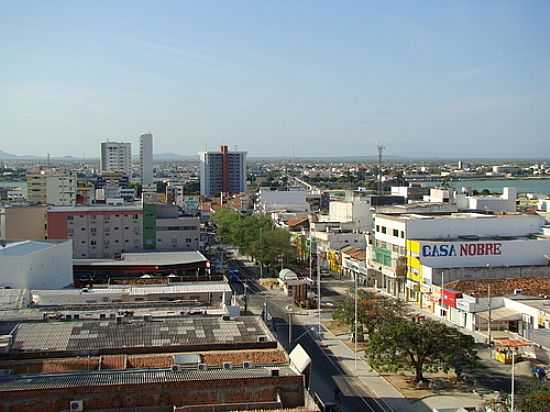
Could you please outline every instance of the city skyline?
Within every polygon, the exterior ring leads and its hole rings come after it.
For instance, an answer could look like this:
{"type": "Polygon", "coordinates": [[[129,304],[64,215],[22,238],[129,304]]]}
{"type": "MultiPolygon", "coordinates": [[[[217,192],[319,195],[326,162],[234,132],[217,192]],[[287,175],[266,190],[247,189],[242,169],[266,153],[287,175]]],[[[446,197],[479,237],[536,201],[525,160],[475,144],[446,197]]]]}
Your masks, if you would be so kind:
{"type": "Polygon", "coordinates": [[[188,156],[226,144],[249,152],[252,157],[277,157],[375,155],[376,142],[384,142],[390,155],[418,157],[550,157],[547,143],[550,113],[550,60],[547,43],[550,6],[545,2],[469,2],[443,4],[436,2],[402,2],[389,5],[375,2],[258,4],[253,2],[220,3],[171,3],[162,8],[140,2],[109,4],[35,3],[31,5],[6,4],[0,35],[5,41],[0,78],[2,132],[0,150],[21,155],[66,155],[96,157],[98,143],[107,139],[133,142],[142,133],[149,130],[155,135],[154,153],[170,152],[188,156]]]}

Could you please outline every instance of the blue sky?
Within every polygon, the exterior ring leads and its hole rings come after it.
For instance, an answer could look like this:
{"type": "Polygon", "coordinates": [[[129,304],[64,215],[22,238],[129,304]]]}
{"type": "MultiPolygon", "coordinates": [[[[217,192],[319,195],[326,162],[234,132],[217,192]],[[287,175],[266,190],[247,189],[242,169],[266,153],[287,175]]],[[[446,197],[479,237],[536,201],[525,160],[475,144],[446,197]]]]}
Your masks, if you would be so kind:
{"type": "Polygon", "coordinates": [[[155,151],[189,155],[225,143],[255,155],[300,156],[373,155],[378,140],[387,145],[387,154],[421,156],[550,156],[550,2],[546,1],[330,1],[116,1],[0,1],[0,149],[10,153],[98,156],[99,142],[108,138],[136,143],[138,134],[151,130],[155,138],[155,151]]]}

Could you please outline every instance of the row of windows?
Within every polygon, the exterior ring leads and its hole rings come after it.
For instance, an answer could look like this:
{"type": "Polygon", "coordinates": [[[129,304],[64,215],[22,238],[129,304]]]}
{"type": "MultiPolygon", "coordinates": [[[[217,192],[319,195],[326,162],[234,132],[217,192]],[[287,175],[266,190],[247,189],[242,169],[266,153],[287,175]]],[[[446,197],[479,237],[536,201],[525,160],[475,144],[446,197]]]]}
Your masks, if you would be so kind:
{"type": "MultiPolygon", "coordinates": [[[[404,238],[405,238],[405,233],[404,231],[400,231],[397,229],[392,229],[391,231],[391,235],[395,237],[404,238]]],[[[377,232],[385,234],[390,234],[390,231],[386,226],[376,225],[376,232],[377,232]]]]}

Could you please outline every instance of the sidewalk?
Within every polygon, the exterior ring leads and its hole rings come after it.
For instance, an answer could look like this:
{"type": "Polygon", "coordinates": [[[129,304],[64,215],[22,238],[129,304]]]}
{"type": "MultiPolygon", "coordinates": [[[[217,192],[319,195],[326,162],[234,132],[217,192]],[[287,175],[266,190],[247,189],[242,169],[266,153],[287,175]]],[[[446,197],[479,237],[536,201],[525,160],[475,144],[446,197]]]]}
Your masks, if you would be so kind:
{"type": "MultiPolygon", "coordinates": [[[[336,379],[338,385],[344,394],[348,391],[359,395],[373,398],[382,410],[390,412],[430,412],[435,408],[458,408],[466,406],[480,406],[484,400],[474,394],[437,394],[418,400],[409,400],[382,376],[368,365],[367,361],[362,358],[362,352],[358,352],[357,370],[355,366],[354,352],[345,344],[344,340],[349,339],[349,335],[343,338],[338,337],[333,334],[327,328],[323,327],[323,334],[320,344],[329,361],[338,364],[346,375],[336,379]]],[[[306,315],[296,316],[296,320],[309,327],[317,324],[316,312],[306,315]]]]}

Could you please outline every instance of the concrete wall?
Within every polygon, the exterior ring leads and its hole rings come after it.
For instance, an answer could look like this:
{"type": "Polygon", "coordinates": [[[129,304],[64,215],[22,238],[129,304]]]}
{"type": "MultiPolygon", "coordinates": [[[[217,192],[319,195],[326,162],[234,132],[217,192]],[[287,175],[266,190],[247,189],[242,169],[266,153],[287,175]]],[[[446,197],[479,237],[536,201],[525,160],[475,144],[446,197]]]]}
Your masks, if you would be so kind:
{"type": "MultiPolygon", "coordinates": [[[[0,412],[56,412],[68,410],[70,400],[83,400],[85,410],[120,408],[133,408],[146,407],[203,405],[221,403],[266,402],[276,400],[277,392],[281,394],[284,407],[290,408],[304,405],[304,388],[302,375],[288,377],[203,380],[153,384],[113,385],[107,388],[90,386],[77,388],[68,388],[52,390],[26,390],[7,392],[2,393],[2,401],[0,405],[0,412]]],[[[210,411],[211,407],[204,410],[210,411]]]]}
{"type": "Polygon", "coordinates": [[[544,223],[543,217],[535,215],[507,215],[503,216],[493,215],[479,215],[479,217],[470,217],[460,218],[451,216],[447,217],[412,219],[406,221],[406,237],[409,239],[427,240],[444,239],[452,239],[461,236],[476,236],[483,237],[506,236],[525,236],[540,232],[544,223]]]}
{"type": "Polygon", "coordinates": [[[38,248],[34,251],[20,255],[12,254],[4,254],[0,249],[0,287],[4,287],[8,286],[14,289],[59,289],[71,284],[73,280],[72,259],[72,241],[65,241],[67,242],[52,243],[46,248],[38,248]]]}
{"type": "Polygon", "coordinates": [[[0,209],[0,239],[9,241],[24,240],[44,240],[47,236],[47,206],[39,205],[41,206],[31,206],[11,207],[0,209]]]}
{"type": "Polygon", "coordinates": [[[198,217],[180,217],[178,218],[164,218],[156,220],[156,250],[198,250],[200,238],[200,225],[198,217]]]}

